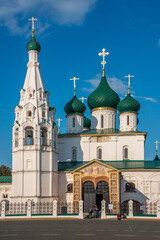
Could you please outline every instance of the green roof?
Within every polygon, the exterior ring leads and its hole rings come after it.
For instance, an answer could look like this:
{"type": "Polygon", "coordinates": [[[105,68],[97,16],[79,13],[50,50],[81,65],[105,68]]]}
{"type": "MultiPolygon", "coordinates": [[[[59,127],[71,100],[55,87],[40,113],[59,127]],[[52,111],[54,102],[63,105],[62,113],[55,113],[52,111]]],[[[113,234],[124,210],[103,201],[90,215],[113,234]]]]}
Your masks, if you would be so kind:
{"type": "Polygon", "coordinates": [[[67,115],[72,114],[80,114],[80,115],[84,113],[86,109],[85,105],[79,100],[78,100],[76,96],[75,96],[65,105],[64,109],[67,114],[67,115]]]}
{"type": "Polygon", "coordinates": [[[0,176],[0,183],[12,183],[12,176],[0,176]]]}
{"type": "Polygon", "coordinates": [[[49,111],[54,110],[56,108],[54,107],[49,107],[49,111]]]}
{"type": "Polygon", "coordinates": [[[87,128],[90,129],[91,125],[91,120],[84,116],[83,121],[83,128],[87,128]]]}
{"type": "Polygon", "coordinates": [[[125,131],[121,131],[118,129],[89,129],[91,130],[86,130],[82,132],[78,133],[70,133],[60,134],[60,136],[68,136],[72,135],[76,136],[85,135],[95,135],[99,134],[97,135],[112,134],[118,134],[122,133],[125,134],[123,135],[132,133],[137,134],[147,134],[146,132],[136,131],[129,131],[123,132],[125,131]]]}
{"type": "Polygon", "coordinates": [[[40,46],[40,45],[36,40],[34,36],[32,36],[32,38],[30,42],[28,43],[26,47],[28,51],[32,50],[36,50],[36,51],[40,52],[41,47],[40,46]]]}
{"type": "Polygon", "coordinates": [[[88,105],[90,109],[92,109],[100,107],[111,107],[116,109],[117,107],[117,105],[120,101],[120,99],[117,93],[112,89],[110,87],[106,79],[106,76],[102,76],[101,80],[99,85],[95,91],[89,95],[88,100],[88,105]]]}
{"type": "Polygon", "coordinates": [[[133,98],[130,94],[129,92],[126,97],[120,102],[119,103],[117,107],[120,113],[127,112],[138,112],[140,108],[140,105],[138,101],[133,98]]]}
{"type": "MultiPolygon", "coordinates": [[[[98,161],[104,163],[119,170],[137,170],[146,169],[150,170],[155,169],[159,169],[160,171],[160,161],[151,161],[133,160],[125,160],[121,161],[98,161]]],[[[73,161],[69,161],[71,162],[59,162],[58,165],[58,171],[72,171],[90,162],[86,161],[80,162],[73,161]]]]}

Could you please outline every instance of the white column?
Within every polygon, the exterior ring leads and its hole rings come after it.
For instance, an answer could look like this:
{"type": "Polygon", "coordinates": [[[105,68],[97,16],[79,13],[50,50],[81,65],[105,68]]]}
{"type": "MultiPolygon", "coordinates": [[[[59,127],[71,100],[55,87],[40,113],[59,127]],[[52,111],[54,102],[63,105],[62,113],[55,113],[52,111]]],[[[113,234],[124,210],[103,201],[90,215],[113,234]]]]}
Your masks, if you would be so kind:
{"type": "Polygon", "coordinates": [[[158,200],[157,205],[157,218],[160,219],[160,200],[158,200]]]}
{"type": "Polygon", "coordinates": [[[103,200],[101,202],[101,219],[105,219],[106,217],[106,202],[107,201],[103,200]]]}
{"type": "Polygon", "coordinates": [[[53,203],[53,217],[57,217],[57,200],[54,200],[53,203]]]}
{"type": "Polygon", "coordinates": [[[132,218],[133,218],[133,201],[131,200],[130,199],[128,203],[129,205],[129,216],[127,217],[132,218]]]}
{"type": "Polygon", "coordinates": [[[2,202],[1,211],[1,218],[5,218],[6,212],[6,202],[4,201],[2,202]]]}
{"type": "Polygon", "coordinates": [[[27,202],[27,218],[31,218],[32,210],[32,201],[29,199],[27,202]]]}
{"type": "Polygon", "coordinates": [[[80,200],[79,203],[79,218],[83,219],[83,200],[80,200]]]}

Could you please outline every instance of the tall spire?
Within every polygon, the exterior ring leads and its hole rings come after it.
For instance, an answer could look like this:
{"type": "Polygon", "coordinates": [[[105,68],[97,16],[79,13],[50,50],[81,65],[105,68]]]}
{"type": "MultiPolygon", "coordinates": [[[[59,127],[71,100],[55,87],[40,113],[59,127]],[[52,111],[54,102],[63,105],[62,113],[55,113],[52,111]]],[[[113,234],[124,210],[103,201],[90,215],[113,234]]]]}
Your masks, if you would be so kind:
{"type": "Polygon", "coordinates": [[[135,76],[131,76],[129,73],[128,76],[123,76],[126,78],[128,78],[128,94],[130,94],[130,78],[135,76]]]}
{"type": "Polygon", "coordinates": [[[103,65],[102,72],[103,70],[102,76],[105,76],[105,63],[106,65],[105,56],[110,54],[108,53],[110,52],[105,52],[106,49],[104,48],[101,50],[103,51],[98,54],[99,56],[103,56],[103,61],[100,63],[103,65]]]}
{"type": "Polygon", "coordinates": [[[76,96],[76,80],[79,80],[79,78],[73,77],[73,78],[69,80],[72,80],[74,83],[74,96],[76,96]]]}
{"type": "Polygon", "coordinates": [[[58,121],[58,136],[60,133],[60,124],[62,120],[63,119],[58,118],[58,119],[55,120],[58,121]]]}
{"type": "Polygon", "coordinates": [[[160,142],[157,141],[153,143],[157,144],[156,145],[156,157],[158,157],[158,145],[160,142]]]}
{"type": "Polygon", "coordinates": [[[34,39],[34,21],[37,21],[37,18],[36,20],[33,16],[32,18],[27,20],[32,21],[32,36],[34,39]]]}

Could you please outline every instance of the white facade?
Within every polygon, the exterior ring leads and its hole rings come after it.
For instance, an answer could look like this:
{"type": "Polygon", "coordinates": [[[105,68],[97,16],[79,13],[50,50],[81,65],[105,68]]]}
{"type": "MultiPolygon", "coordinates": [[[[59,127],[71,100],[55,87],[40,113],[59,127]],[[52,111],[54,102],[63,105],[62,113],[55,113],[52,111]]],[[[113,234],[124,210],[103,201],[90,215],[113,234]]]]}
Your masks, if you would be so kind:
{"type": "Polygon", "coordinates": [[[100,109],[102,108],[98,109],[93,109],[91,115],[91,129],[115,129],[116,127],[116,109],[111,108],[107,108],[103,109],[104,108],[100,109]]]}
{"type": "Polygon", "coordinates": [[[75,133],[82,132],[83,130],[83,115],[74,114],[72,115],[67,115],[67,133],[75,133]]]}
{"type": "Polygon", "coordinates": [[[123,132],[132,131],[137,131],[137,120],[138,122],[137,115],[139,114],[132,112],[127,112],[119,114],[120,127],[120,131],[125,131],[123,132]]]}

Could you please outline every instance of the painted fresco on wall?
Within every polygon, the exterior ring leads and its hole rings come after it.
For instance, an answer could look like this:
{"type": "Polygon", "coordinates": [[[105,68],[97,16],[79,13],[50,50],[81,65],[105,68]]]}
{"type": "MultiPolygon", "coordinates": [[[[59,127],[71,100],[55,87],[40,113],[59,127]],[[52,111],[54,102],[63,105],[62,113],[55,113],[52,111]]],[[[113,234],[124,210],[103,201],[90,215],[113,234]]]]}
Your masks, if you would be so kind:
{"type": "Polygon", "coordinates": [[[95,163],[94,163],[90,165],[82,170],[82,171],[84,175],[85,176],[89,176],[94,175],[95,177],[95,175],[99,176],[97,175],[104,176],[109,176],[109,169],[102,165],[95,163]]]}

